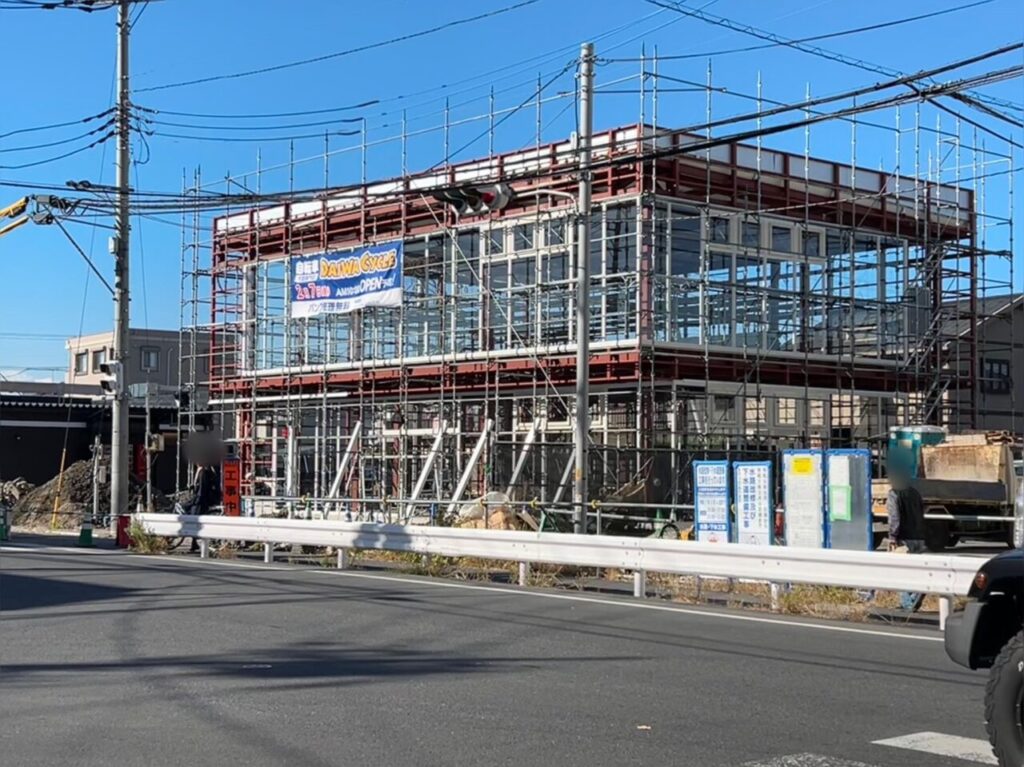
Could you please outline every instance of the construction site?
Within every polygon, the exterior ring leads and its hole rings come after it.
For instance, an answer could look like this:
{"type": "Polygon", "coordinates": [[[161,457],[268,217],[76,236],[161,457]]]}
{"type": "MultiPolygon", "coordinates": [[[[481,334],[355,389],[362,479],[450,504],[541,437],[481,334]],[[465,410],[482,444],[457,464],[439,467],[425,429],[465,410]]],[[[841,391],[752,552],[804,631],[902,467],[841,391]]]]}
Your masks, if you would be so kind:
{"type": "MultiPolygon", "coordinates": [[[[199,172],[182,185],[195,210],[182,216],[182,353],[185,390],[209,389],[209,400],[192,397],[180,413],[182,434],[207,423],[220,430],[241,464],[241,493],[248,512],[436,522],[472,499],[493,499],[534,519],[569,520],[573,504],[577,375],[578,258],[588,259],[587,499],[595,517],[588,530],[625,529],[648,517],[685,518],[693,503],[692,461],[711,458],[770,459],[786,448],[868,448],[876,453],[895,427],[928,423],[958,433],[992,427],[994,414],[1009,414],[999,427],[1016,435],[1015,405],[994,401],[1022,339],[989,333],[989,320],[1014,295],[1012,145],[897,82],[896,95],[872,104],[877,88],[796,103],[772,102],[760,80],[746,92],[718,87],[711,72],[692,82],[671,62],[643,56],[605,61],[591,95],[599,127],[623,112],[624,97],[637,109],[634,121],[596,129],[587,141],[569,129],[553,141],[545,113],[575,109],[581,93],[539,83],[534,101],[500,109],[492,93],[487,111],[457,120],[446,111],[429,136],[443,160],[430,168],[406,168],[410,131],[369,138],[365,121],[356,144],[324,151],[325,185],[320,195],[208,214],[199,172]],[[401,305],[314,316],[295,316],[295,258],[401,242],[401,305]],[[512,197],[501,209],[458,215],[435,192],[483,183],[508,185],[512,197]],[[532,140],[504,138],[498,127],[512,113],[536,122],[532,140]],[[451,160],[456,130],[482,136],[476,160],[451,160]],[[328,185],[326,167],[344,151],[356,178],[328,185]],[[383,155],[402,168],[393,175],[367,179],[367,166],[383,155]],[[589,181],[590,211],[578,211],[581,175],[589,181]],[[589,246],[581,247],[580,223],[588,228],[589,246]]],[[[290,163],[217,182],[226,192],[250,187],[263,195],[295,172],[290,163]]],[[[978,76],[950,89],[957,93],[989,82],[978,76]]],[[[911,82],[924,89],[935,80],[921,76],[911,82]]]]}

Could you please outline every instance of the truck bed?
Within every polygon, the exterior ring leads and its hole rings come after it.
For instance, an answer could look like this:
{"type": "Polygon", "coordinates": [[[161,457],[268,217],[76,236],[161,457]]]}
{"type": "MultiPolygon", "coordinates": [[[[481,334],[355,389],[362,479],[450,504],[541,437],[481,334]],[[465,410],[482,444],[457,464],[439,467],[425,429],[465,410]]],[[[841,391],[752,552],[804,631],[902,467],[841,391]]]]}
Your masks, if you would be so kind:
{"type": "Polygon", "coordinates": [[[987,506],[1005,504],[1009,502],[1006,486],[1001,482],[975,481],[956,479],[930,479],[922,478],[914,481],[914,485],[920,493],[925,502],[955,502],[959,504],[974,504],[987,506]]]}

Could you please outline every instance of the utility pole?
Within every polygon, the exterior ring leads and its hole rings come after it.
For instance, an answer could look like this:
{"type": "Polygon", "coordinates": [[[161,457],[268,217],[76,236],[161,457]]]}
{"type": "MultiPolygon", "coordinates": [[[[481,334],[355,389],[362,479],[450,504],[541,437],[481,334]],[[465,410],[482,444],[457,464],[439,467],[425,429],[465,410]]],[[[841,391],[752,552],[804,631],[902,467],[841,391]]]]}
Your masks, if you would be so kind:
{"type": "Polygon", "coordinates": [[[579,165],[579,185],[577,207],[576,300],[576,321],[577,360],[576,369],[574,505],[574,533],[584,534],[587,528],[589,437],[589,304],[590,279],[589,270],[591,198],[591,141],[593,125],[593,87],[594,51],[592,42],[581,45],[580,68],[579,130],[577,138],[579,165]]]}
{"type": "Polygon", "coordinates": [[[152,492],[153,491],[151,474],[152,470],[151,419],[151,403],[150,398],[149,383],[147,382],[146,387],[145,400],[146,426],[145,430],[146,482],[146,513],[154,513],[152,492]]]}
{"type": "Polygon", "coordinates": [[[120,364],[123,372],[122,384],[114,394],[112,406],[111,462],[111,515],[128,513],[129,495],[129,403],[126,381],[129,368],[128,336],[129,332],[129,240],[130,230],[129,207],[130,117],[129,60],[130,0],[120,0],[118,14],[118,47],[117,70],[118,97],[117,116],[117,209],[112,247],[114,258],[114,298],[115,304],[113,346],[113,360],[120,364]]]}

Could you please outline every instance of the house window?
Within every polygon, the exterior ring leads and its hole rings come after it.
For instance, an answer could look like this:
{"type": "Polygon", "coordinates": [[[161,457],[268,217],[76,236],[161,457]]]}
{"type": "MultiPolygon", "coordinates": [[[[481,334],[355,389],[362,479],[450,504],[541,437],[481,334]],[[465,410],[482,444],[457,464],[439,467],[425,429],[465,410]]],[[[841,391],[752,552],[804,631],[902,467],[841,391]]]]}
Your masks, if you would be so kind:
{"type": "Polygon", "coordinates": [[[765,422],[765,401],[760,397],[747,397],[745,404],[745,421],[748,428],[765,422]]]}
{"type": "Polygon", "coordinates": [[[88,352],[81,352],[74,355],[74,371],[76,375],[83,375],[88,374],[89,370],[88,365],[88,352]]]}
{"type": "Polygon", "coordinates": [[[778,424],[791,426],[797,424],[797,403],[796,399],[792,398],[779,397],[777,401],[778,413],[778,424]]]}
{"type": "Polygon", "coordinates": [[[142,347],[140,351],[141,370],[144,372],[157,372],[160,367],[160,352],[159,348],[153,347],[142,347]]]}
{"type": "Polygon", "coordinates": [[[987,359],[983,361],[982,384],[983,390],[990,393],[1008,393],[1011,387],[1010,364],[1007,360],[987,359]]]}
{"type": "Polygon", "coordinates": [[[809,424],[812,426],[824,426],[825,420],[825,402],[818,400],[808,402],[809,412],[809,424]]]}
{"type": "Polygon", "coordinates": [[[106,362],[107,358],[106,353],[106,349],[101,349],[92,351],[91,356],[91,372],[95,374],[100,372],[100,366],[106,362]]]}

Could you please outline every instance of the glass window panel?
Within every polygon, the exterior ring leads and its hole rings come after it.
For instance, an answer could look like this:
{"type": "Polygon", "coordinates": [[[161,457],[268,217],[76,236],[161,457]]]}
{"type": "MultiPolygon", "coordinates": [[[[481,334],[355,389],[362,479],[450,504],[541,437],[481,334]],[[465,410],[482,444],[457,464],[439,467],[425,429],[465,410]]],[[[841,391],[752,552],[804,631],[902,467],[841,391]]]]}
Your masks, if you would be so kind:
{"type": "Polygon", "coordinates": [[[565,219],[556,219],[547,221],[546,234],[546,243],[548,246],[561,245],[566,243],[566,223],[565,219]]]}
{"type": "Polygon", "coordinates": [[[847,253],[848,251],[849,234],[844,231],[829,228],[826,232],[826,255],[830,256],[834,256],[847,253]]]}
{"type": "Polygon", "coordinates": [[[744,221],[742,225],[741,245],[748,247],[760,247],[760,223],[755,221],[744,221]]]}
{"type": "Polygon", "coordinates": [[[793,398],[789,398],[779,397],[777,401],[778,405],[778,423],[781,425],[797,425],[797,401],[793,398]]]}
{"type": "Polygon", "coordinates": [[[772,226],[771,233],[772,240],[771,247],[774,252],[789,253],[792,249],[792,233],[789,227],[772,226]]]}
{"type": "Polygon", "coordinates": [[[514,249],[517,251],[533,249],[535,245],[535,227],[533,223],[524,223],[515,225],[514,232],[514,249]]]}
{"type": "Polygon", "coordinates": [[[478,230],[460,231],[457,236],[458,251],[462,254],[457,253],[456,256],[459,260],[473,260],[479,257],[479,249],[480,239],[478,230]]]}
{"type": "Polygon", "coordinates": [[[545,266],[544,271],[544,278],[546,282],[558,282],[568,280],[568,268],[569,258],[568,253],[554,253],[544,256],[543,262],[545,266]]]}
{"type": "Polygon", "coordinates": [[[528,258],[524,259],[517,259],[512,262],[512,288],[531,286],[535,283],[535,270],[536,266],[534,258],[528,258]]]}
{"type": "Polygon", "coordinates": [[[617,274],[633,272],[636,267],[636,254],[637,246],[635,233],[618,237],[611,237],[607,240],[606,251],[606,273],[611,274],[617,274]]]}
{"type": "Polygon", "coordinates": [[[820,244],[820,233],[813,231],[806,231],[802,233],[803,249],[803,255],[810,257],[818,257],[821,255],[820,244]]]}
{"type": "Polygon", "coordinates": [[[673,219],[671,227],[671,236],[670,273],[674,276],[698,277],[700,270],[700,220],[696,217],[679,217],[673,219]]]}
{"type": "Polygon", "coordinates": [[[713,252],[707,256],[707,265],[708,279],[712,281],[723,282],[731,282],[731,269],[732,257],[729,253],[713,252]]]}
{"type": "Polygon", "coordinates": [[[729,226],[730,222],[728,218],[720,217],[712,217],[709,222],[710,236],[711,242],[720,243],[726,243],[730,242],[730,230],[729,226]]]}
{"type": "Polygon", "coordinates": [[[488,233],[488,252],[491,254],[500,254],[504,252],[504,239],[505,231],[502,227],[501,228],[493,229],[488,233]]]}

